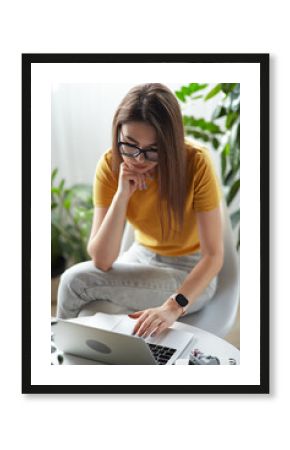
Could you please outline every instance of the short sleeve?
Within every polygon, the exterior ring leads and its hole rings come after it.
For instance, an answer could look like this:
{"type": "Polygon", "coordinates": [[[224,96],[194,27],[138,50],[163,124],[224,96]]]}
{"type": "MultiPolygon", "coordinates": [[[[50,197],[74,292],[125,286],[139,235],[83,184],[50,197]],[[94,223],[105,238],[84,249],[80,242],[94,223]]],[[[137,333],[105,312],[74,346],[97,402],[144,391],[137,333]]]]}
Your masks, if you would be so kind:
{"type": "Polygon", "coordinates": [[[209,211],[219,206],[221,199],[221,189],[219,181],[217,177],[213,163],[207,149],[197,150],[195,155],[194,174],[194,192],[193,207],[195,211],[209,211]]]}
{"type": "Polygon", "coordinates": [[[118,184],[117,177],[113,172],[112,167],[112,154],[110,149],[107,152],[103,154],[100,160],[98,161],[95,174],[93,186],[93,200],[94,206],[106,207],[110,206],[111,203],[117,189],[118,184]]]}

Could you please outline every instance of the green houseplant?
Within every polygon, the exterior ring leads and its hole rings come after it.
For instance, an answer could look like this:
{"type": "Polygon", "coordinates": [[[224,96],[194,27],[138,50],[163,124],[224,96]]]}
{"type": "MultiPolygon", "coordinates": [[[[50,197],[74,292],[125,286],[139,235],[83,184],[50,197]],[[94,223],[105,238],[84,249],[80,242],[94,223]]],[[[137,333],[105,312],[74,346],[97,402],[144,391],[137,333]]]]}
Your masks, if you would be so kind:
{"type": "MultiPolygon", "coordinates": [[[[221,176],[224,191],[228,207],[231,204],[238,194],[240,187],[240,87],[239,83],[220,83],[209,89],[208,84],[190,83],[189,85],[183,86],[175,93],[180,102],[186,105],[194,106],[195,101],[207,101],[219,94],[220,99],[212,114],[211,120],[208,121],[203,118],[197,118],[192,115],[183,114],[183,119],[185,134],[194,138],[211,144],[214,150],[220,154],[221,176]]],[[[233,228],[239,226],[240,216],[239,206],[231,215],[231,219],[233,228]]],[[[238,232],[237,249],[240,244],[239,230],[238,232]]]]}
{"type": "Polygon", "coordinates": [[[65,187],[65,181],[63,178],[58,184],[56,181],[58,169],[53,169],[51,177],[51,277],[59,276],[64,270],[68,266],[88,259],[86,248],[91,226],[93,214],[92,191],[92,186],[85,184],[76,184],[69,188],[65,187]]]}

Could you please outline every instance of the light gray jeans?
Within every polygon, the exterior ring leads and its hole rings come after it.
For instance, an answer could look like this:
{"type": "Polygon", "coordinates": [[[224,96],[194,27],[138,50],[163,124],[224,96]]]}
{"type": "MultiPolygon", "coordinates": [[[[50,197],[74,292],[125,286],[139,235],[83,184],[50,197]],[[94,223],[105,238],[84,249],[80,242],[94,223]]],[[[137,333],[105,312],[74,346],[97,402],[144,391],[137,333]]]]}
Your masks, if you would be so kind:
{"type": "MultiPolygon", "coordinates": [[[[62,319],[77,317],[82,309],[92,302],[110,302],[124,308],[129,312],[145,309],[162,305],[167,298],[178,290],[186,276],[200,260],[200,253],[182,256],[162,256],[151,251],[135,241],[128,250],[118,257],[109,271],[104,272],[96,268],[91,261],[83,262],[70,267],[62,274],[58,291],[58,297],[57,316],[62,319]]],[[[214,295],[217,285],[217,277],[214,277],[204,291],[188,309],[187,314],[198,311],[208,303],[214,295]]]]}

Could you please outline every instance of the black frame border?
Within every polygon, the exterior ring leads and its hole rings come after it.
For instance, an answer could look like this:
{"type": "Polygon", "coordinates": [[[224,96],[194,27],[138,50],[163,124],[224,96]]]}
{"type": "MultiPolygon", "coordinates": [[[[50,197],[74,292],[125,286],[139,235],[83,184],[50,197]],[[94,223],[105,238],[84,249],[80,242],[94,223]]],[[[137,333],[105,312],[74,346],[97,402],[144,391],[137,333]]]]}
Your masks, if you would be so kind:
{"type": "Polygon", "coordinates": [[[270,140],[269,127],[269,71],[270,55],[266,53],[216,53],[200,54],[178,53],[87,53],[79,54],[75,53],[59,54],[47,53],[27,53],[22,55],[22,393],[47,394],[179,394],[268,394],[270,381],[269,372],[269,342],[270,338],[269,319],[269,212],[269,144],[270,140]],[[260,65],[260,385],[130,385],[31,385],[31,378],[31,64],[36,63],[133,63],[256,63],[260,65]]]}

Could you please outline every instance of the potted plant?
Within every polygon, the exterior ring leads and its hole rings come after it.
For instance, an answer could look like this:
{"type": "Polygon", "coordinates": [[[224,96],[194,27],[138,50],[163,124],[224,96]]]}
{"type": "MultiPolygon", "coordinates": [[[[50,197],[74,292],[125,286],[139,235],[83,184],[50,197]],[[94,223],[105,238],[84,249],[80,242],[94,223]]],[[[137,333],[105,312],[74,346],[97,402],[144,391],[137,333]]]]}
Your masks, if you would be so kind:
{"type": "Polygon", "coordinates": [[[56,177],[58,170],[54,168],[51,178],[51,266],[52,276],[59,275],[68,266],[88,259],[88,255],[86,250],[88,237],[90,232],[93,214],[92,191],[92,186],[88,184],[76,184],[69,188],[65,188],[65,180],[63,179],[56,185],[56,177]]]}
{"type": "MultiPolygon", "coordinates": [[[[192,136],[197,139],[211,144],[214,150],[220,154],[221,176],[225,195],[228,206],[232,204],[240,189],[240,87],[239,83],[219,83],[208,91],[208,84],[190,83],[189,85],[183,86],[175,93],[177,97],[184,106],[193,106],[195,101],[207,101],[216,96],[222,94],[219,102],[214,110],[210,121],[207,121],[203,118],[197,118],[192,115],[187,115],[183,114],[183,122],[186,135],[192,136]]],[[[233,229],[240,224],[240,210],[238,207],[231,215],[233,229]]],[[[237,250],[240,245],[240,238],[238,231],[237,246],[237,250]]]]}
{"type": "Polygon", "coordinates": [[[52,289],[52,302],[55,303],[56,292],[58,284],[58,278],[65,269],[71,265],[88,259],[88,255],[86,249],[92,222],[93,213],[92,192],[92,186],[88,184],[76,184],[69,188],[65,187],[65,181],[63,178],[58,184],[56,181],[58,170],[56,168],[52,171],[51,180],[51,267],[52,289]]]}

